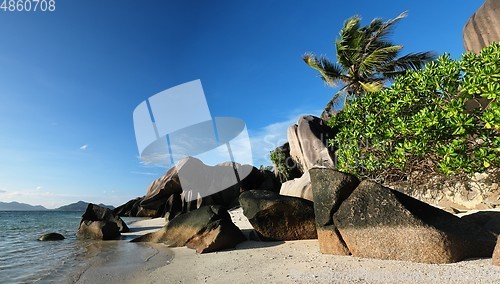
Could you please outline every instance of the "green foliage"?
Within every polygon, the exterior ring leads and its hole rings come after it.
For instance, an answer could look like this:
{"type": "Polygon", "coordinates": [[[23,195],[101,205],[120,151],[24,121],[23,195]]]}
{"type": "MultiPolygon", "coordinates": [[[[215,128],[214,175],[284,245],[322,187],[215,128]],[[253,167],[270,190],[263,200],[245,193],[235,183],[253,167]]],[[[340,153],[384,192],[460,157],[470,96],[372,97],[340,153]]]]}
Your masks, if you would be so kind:
{"type": "Polygon", "coordinates": [[[282,183],[290,179],[290,168],[287,164],[286,156],[285,153],[277,151],[271,151],[270,154],[270,158],[274,165],[278,173],[278,177],[282,183]]]}
{"type": "Polygon", "coordinates": [[[439,171],[446,174],[481,172],[487,167],[500,166],[500,106],[499,102],[500,90],[500,44],[495,43],[482,50],[480,55],[468,53],[460,60],[453,60],[447,55],[440,56],[437,61],[427,64],[425,70],[411,71],[397,78],[391,88],[372,93],[367,93],[362,97],[353,99],[340,113],[329,121],[329,125],[338,128],[339,132],[330,143],[337,147],[338,169],[344,171],[378,180],[391,180],[405,178],[414,170],[424,172],[439,171]]]}

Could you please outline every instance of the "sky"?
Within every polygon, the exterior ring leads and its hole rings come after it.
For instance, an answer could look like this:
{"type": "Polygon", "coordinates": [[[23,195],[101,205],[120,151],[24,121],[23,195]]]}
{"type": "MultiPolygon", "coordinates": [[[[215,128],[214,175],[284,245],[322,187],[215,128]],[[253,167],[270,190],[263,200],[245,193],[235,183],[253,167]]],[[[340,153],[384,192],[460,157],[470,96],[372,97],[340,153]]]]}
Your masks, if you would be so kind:
{"type": "Polygon", "coordinates": [[[201,80],[208,105],[212,116],[240,118],[245,121],[249,133],[255,166],[269,165],[269,152],[286,141],[286,129],[304,114],[318,115],[336,90],[326,86],[314,71],[300,59],[307,51],[335,60],[334,42],[345,20],[354,15],[362,16],[364,26],[374,18],[390,19],[408,10],[408,17],[399,22],[392,37],[393,42],[404,45],[403,53],[429,51],[439,54],[450,53],[453,58],[459,58],[463,51],[462,29],[467,20],[484,0],[454,1],[407,1],[395,0],[373,1],[289,1],[255,0],[251,1],[121,0],[56,0],[56,10],[52,12],[12,12],[0,10],[0,202],[16,201],[53,208],[80,200],[117,206],[135,197],[144,195],[149,184],[165,172],[166,168],[141,163],[135,138],[132,113],[140,103],[161,91],[192,80],[201,80]]]}

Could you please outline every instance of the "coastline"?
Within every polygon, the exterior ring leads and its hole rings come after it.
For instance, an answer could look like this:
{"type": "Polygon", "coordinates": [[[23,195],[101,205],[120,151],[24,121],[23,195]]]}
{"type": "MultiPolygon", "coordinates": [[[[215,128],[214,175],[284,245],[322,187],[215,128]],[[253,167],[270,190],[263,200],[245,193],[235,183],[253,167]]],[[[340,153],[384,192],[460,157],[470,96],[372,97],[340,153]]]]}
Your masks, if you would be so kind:
{"type": "MultiPolygon", "coordinates": [[[[108,258],[100,258],[83,273],[76,283],[220,283],[431,283],[500,283],[500,267],[491,265],[491,258],[481,259],[473,259],[451,264],[427,264],[398,261],[366,259],[349,256],[324,255],[320,253],[317,240],[299,240],[301,241],[267,242],[245,241],[232,250],[197,255],[194,250],[183,247],[169,249],[160,244],[147,244],[142,247],[133,246],[127,241],[119,241],[122,248],[108,258]],[[127,242],[124,247],[122,242],[127,242]]],[[[252,228],[241,208],[230,212],[233,222],[248,236],[252,228]]],[[[150,224],[155,222],[158,226],[163,220],[154,219],[134,223],[135,230],[129,234],[140,234],[154,230],[150,224]]]]}

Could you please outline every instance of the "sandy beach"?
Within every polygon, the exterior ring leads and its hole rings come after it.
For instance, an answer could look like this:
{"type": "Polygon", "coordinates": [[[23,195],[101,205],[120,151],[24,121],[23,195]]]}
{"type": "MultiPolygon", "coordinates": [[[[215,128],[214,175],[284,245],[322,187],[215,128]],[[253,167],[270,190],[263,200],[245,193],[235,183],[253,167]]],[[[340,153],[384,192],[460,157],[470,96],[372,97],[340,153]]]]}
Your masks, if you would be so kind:
{"type": "MultiPolygon", "coordinates": [[[[491,259],[474,259],[451,264],[426,264],[398,261],[376,260],[342,256],[326,255],[320,254],[317,240],[309,240],[278,242],[267,242],[245,241],[232,250],[197,255],[194,250],[183,247],[179,248],[167,248],[161,244],[128,243],[129,237],[136,236],[158,229],[164,224],[164,220],[160,218],[140,221],[132,224],[130,233],[125,234],[128,239],[114,242],[101,242],[95,249],[106,250],[113,253],[101,253],[92,259],[92,264],[79,277],[76,283],[432,283],[500,283],[500,267],[491,265],[491,259]]],[[[240,208],[230,212],[234,223],[247,235],[253,229],[240,208]]]]}

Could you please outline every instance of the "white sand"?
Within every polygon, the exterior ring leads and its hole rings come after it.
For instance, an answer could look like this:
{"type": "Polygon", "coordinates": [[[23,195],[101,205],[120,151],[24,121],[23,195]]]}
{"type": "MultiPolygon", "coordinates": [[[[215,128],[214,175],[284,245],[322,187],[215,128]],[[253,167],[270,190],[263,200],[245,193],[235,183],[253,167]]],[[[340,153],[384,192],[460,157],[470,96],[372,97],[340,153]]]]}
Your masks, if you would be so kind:
{"type": "MultiPolygon", "coordinates": [[[[156,255],[146,262],[136,261],[134,265],[140,265],[140,268],[131,269],[114,260],[103,261],[99,266],[87,270],[78,283],[271,283],[434,283],[500,283],[500,267],[491,265],[491,259],[468,260],[457,263],[440,265],[415,263],[399,261],[388,261],[342,256],[324,255],[320,253],[317,240],[307,240],[303,241],[269,242],[245,241],[232,250],[205,254],[196,254],[194,250],[184,248],[174,248],[170,250],[174,255],[173,261],[165,261],[156,255]],[[163,265],[157,265],[163,261],[163,265]]],[[[234,223],[248,235],[252,227],[240,209],[230,212],[234,223]]],[[[157,219],[134,224],[148,229],[155,224],[162,224],[157,219]]]]}

